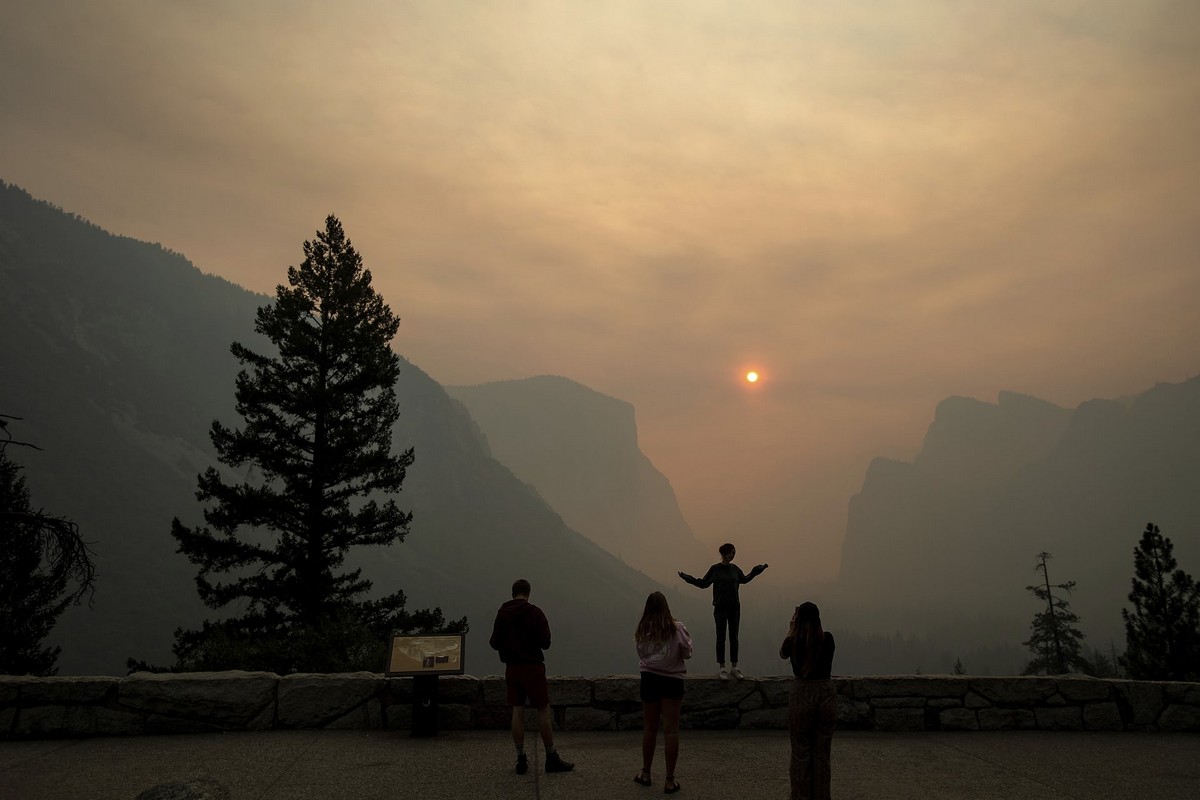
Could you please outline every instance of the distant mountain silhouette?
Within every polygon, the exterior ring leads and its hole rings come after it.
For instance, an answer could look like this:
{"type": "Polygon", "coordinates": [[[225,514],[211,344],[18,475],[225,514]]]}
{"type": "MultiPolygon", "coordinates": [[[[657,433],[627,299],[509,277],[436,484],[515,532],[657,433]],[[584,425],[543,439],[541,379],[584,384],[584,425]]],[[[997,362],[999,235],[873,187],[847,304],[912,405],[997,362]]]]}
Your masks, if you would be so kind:
{"type": "Polygon", "coordinates": [[[954,396],[940,403],[921,452],[912,463],[879,458],[869,467],[860,493],[851,499],[838,596],[884,628],[917,631],[974,622],[980,638],[1027,636],[1029,620],[1039,608],[1024,586],[1036,582],[1035,555],[1042,550],[1052,552],[1051,579],[1078,581],[1070,601],[1092,646],[1108,651],[1110,640],[1121,650],[1124,638],[1121,616],[1133,573],[1133,551],[1147,522],[1154,521],[1175,543],[1182,568],[1200,574],[1200,381],[1200,376],[1178,384],[1161,384],[1126,401],[1092,400],[1071,411],[1028,396],[1002,392],[996,405],[954,396]]]}
{"type": "MultiPolygon", "coordinates": [[[[59,664],[63,674],[120,674],[127,655],[167,664],[174,628],[194,626],[207,614],[196,596],[193,567],[175,551],[168,529],[173,515],[192,525],[203,520],[195,496],[196,474],[216,461],[207,434],[213,418],[235,425],[233,389],[237,363],[228,351],[231,341],[266,347],[252,331],[255,309],[269,300],[198,270],[182,256],[160,247],[117,236],[0,182],[0,411],[22,417],[19,437],[44,449],[9,451],[25,469],[35,505],[76,520],[97,554],[95,607],[68,610],[52,638],[64,648],[59,664]]],[[[352,557],[381,594],[402,587],[412,608],[440,605],[449,617],[470,616],[467,669],[474,674],[496,674],[502,667],[487,645],[494,614],[518,576],[533,582],[533,601],[546,609],[555,636],[547,664],[554,673],[633,672],[632,631],[647,593],[659,585],[570,528],[540,495],[489,455],[483,436],[464,408],[417,367],[404,360],[397,389],[402,415],[393,439],[397,448],[415,447],[416,459],[397,502],[415,516],[405,543],[352,557]]],[[[701,602],[672,595],[672,603],[697,614],[701,602]]]]}
{"type": "Polygon", "coordinates": [[[635,568],[667,584],[678,582],[677,571],[704,561],[710,555],[693,534],[681,512],[669,481],[639,449],[634,407],[563,377],[542,376],[480,385],[446,387],[449,394],[462,402],[483,431],[495,457],[523,480],[532,485],[563,518],[567,524],[635,568]]]}

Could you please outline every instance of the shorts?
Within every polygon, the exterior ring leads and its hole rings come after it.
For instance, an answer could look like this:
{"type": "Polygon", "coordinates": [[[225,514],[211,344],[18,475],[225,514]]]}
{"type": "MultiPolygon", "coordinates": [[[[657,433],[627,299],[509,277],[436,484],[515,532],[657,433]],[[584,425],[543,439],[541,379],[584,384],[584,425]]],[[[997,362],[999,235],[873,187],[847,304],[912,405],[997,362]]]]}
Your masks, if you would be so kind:
{"type": "Polygon", "coordinates": [[[656,703],[664,699],[682,699],[684,692],[684,685],[682,677],[671,677],[643,671],[641,675],[640,694],[642,703],[656,703]]]}
{"type": "Polygon", "coordinates": [[[507,664],[505,672],[507,701],[510,706],[532,706],[539,709],[549,705],[549,695],[544,663],[535,663],[531,664],[507,664]]]}

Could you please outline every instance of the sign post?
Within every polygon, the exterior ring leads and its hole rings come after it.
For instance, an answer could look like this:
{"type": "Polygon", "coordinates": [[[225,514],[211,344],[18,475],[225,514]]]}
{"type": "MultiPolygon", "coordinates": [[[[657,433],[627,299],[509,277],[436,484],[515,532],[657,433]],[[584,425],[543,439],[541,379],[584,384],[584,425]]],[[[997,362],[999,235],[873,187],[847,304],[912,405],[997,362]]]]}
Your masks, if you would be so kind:
{"type": "Polygon", "coordinates": [[[428,737],[437,735],[438,700],[438,675],[462,675],[465,670],[465,634],[430,634],[409,636],[393,635],[389,643],[387,668],[384,673],[389,677],[413,677],[412,736],[428,737]]]}

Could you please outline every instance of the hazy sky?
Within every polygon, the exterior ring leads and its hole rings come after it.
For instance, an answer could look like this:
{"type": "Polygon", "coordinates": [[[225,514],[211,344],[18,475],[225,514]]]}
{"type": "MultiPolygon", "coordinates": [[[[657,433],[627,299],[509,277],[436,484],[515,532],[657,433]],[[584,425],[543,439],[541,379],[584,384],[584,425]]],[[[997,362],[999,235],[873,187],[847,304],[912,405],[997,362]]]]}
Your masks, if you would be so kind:
{"type": "Polygon", "coordinates": [[[836,571],[848,500],[873,455],[913,456],[940,400],[956,393],[990,401],[1004,388],[1072,406],[1200,373],[1200,4],[1192,0],[854,0],[521,2],[228,0],[0,2],[0,177],[108,229],[184,252],[197,266],[257,291],[271,293],[328,213],[337,213],[402,323],[396,349],[445,385],[558,373],[636,405],[642,449],[673,482],[687,518],[703,541],[738,541],[741,561],[790,565],[806,576],[836,571]],[[739,377],[752,366],[764,376],[752,389],[739,377]]]}

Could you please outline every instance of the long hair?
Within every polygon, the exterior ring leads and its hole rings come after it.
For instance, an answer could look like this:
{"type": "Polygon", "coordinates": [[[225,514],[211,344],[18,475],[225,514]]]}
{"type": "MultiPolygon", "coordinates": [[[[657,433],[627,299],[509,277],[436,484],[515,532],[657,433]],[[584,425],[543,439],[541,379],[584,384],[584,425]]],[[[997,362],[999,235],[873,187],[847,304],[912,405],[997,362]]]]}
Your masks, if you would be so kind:
{"type": "Polygon", "coordinates": [[[672,615],[665,596],[662,592],[655,591],[648,596],[643,613],[635,632],[635,642],[650,641],[661,642],[670,640],[676,635],[676,622],[672,615]]]}
{"type": "Polygon", "coordinates": [[[818,607],[813,602],[806,602],[797,607],[795,626],[792,631],[793,638],[792,655],[793,664],[799,677],[806,677],[811,673],[824,640],[824,635],[818,607]],[[798,662],[797,655],[803,655],[798,662]]]}

